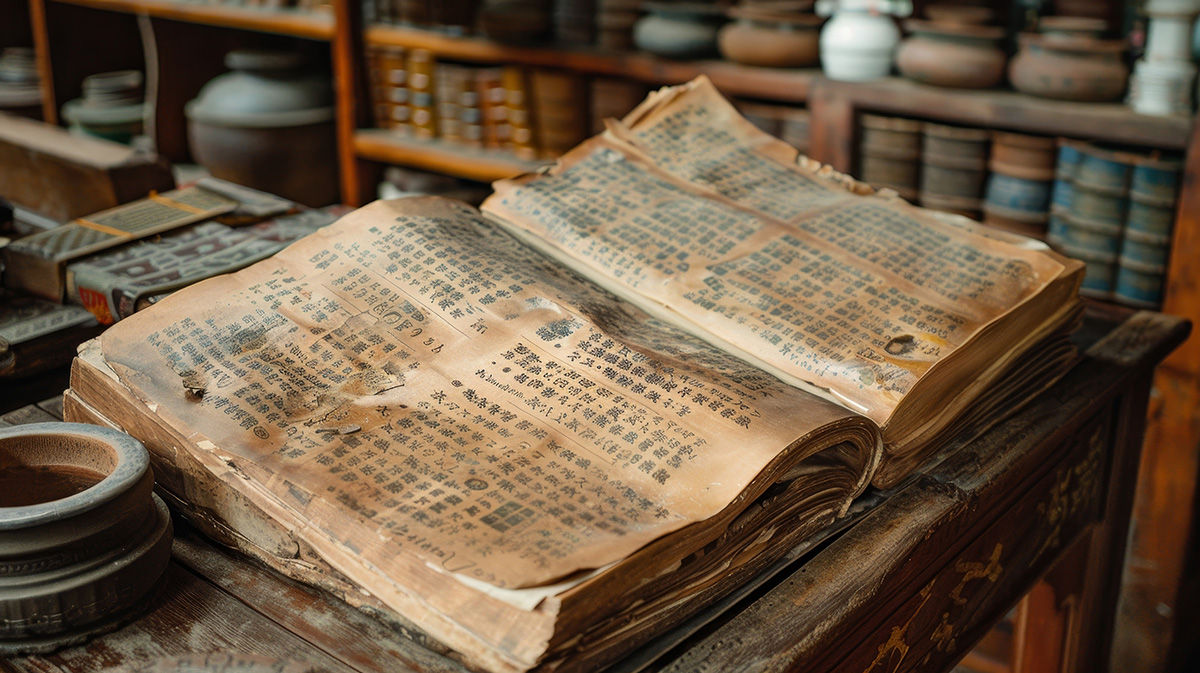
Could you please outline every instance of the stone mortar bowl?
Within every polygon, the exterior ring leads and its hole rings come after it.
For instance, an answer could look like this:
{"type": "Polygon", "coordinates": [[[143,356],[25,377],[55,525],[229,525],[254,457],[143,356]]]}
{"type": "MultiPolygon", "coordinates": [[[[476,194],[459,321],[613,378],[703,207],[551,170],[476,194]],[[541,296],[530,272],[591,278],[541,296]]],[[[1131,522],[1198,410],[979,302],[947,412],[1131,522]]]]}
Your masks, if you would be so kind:
{"type": "Polygon", "coordinates": [[[92,635],[113,629],[137,615],[150,602],[169,559],[173,528],[167,508],[152,492],[154,482],[146,450],[136,439],[115,430],[77,423],[43,423],[0,428],[0,653],[48,652],[59,647],[80,643],[92,635]]]}

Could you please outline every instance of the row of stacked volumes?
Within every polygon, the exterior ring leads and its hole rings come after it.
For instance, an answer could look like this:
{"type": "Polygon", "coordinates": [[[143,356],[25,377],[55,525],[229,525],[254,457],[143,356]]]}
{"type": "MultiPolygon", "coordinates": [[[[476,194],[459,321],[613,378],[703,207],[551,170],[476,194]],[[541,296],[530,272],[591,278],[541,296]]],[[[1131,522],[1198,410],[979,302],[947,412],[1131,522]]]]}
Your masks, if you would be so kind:
{"type": "Polygon", "coordinates": [[[602,129],[604,118],[618,117],[631,109],[646,95],[648,85],[615,78],[586,78],[570,71],[516,66],[490,67],[437,61],[428,49],[372,48],[369,57],[372,99],[376,126],[416,139],[440,139],[465,147],[508,151],[523,159],[554,158],[566,152],[596,130],[602,129]]]}
{"type": "Polygon", "coordinates": [[[871,185],[896,191],[902,198],[929,208],[961,215],[1010,232],[1042,239],[1068,255],[1087,262],[1088,270],[1083,289],[1089,296],[1141,308],[1157,308],[1162,302],[1173,226],[1177,210],[1183,165],[1180,157],[1160,152],[1140,152],[1068,139],[947,125],[910,119],[867,114],[861,116],[862,133],[859,145],[859,176],[871,185]]]}

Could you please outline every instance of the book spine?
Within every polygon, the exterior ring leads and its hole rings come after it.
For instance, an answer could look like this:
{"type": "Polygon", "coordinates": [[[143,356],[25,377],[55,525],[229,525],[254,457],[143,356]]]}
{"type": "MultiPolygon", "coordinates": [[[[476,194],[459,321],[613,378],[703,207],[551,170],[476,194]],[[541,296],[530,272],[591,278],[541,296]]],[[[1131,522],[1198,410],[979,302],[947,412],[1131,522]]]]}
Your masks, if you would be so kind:
{"type": "Polygon", "coordinates": [[[435,61],[433,54],[426,49],[413,49],[408,56],[408,87],[411,110],[411,122],[414,135],[422,139],[431,139],[437,136],[437,124],[434,77],[435,61]]]}
{"type": "Polygon", "coordinates": [[[584,86],[584,80],[573,73],[546,69],[535,69],[532,74],[532,89],[533,113],[536,120],[537,145],[543,158],[555,158],[562,155],[586,138],[589,126],[588,117],[587,91],[584,86]]]}
{"type": "Polygon", "coordinates": [[[534,124],[528,103],[528,87],[526,70],[520,67],[511,66],[503,68],[501,76],[505,97],[506,120],[510,129],[511,146],[517,156],[524,159],[535,159],[538,153],[533,129],[534,124]]]}
{"type": "Polygon", "coordinates": [[[437,136],[449,142],[458,143],[462,141],[460,103],[458,93],[461,88],[461,80],[464,76],[463,67],[445,63],[437,63],[435,69],[435,99],[437,114],[437,136]]]}
{"type": "Polygon", "coordinates": [[[486,149],[500,149],[504,147],[508,136],[507,119],[507,112],[504,106],[504,91],[501,79],[501,68],[483,68],[478,72],[477,79],[480,104],[483,144],[486,149]]]}
{"type": "Polygon", "coordinates": [[[463,67],[458,93],[460,124],[460,131],[463,143],[468,146],[478,148],[483,146],[483,123],[478,78],[479,74],[477,68],[463,67]]]}
{"type": "Polygon", "coordinates": [[[389,47],[381,49],[379,58],[380,68],[379,85],[382,104],[383,122],[380,127],[394,130],[407,135],[411,130],[411,115],[408,84],[409,77],[406,51],[400,48],[389,47]]]}

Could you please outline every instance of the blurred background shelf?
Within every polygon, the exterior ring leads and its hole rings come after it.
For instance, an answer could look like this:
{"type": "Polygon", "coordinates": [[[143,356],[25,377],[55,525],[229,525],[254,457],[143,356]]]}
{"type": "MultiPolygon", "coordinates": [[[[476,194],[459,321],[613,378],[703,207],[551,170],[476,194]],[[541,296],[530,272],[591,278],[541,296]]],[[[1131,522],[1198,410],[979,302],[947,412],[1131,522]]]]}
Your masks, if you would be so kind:
{"type": "Polygon", "coordinates": [[[354,138],[354,150],[360,158],[391,164],[401,164],[411,167],[480,182],[489,182],[535,170],[547,163],[520,159],[510,153],[457,146],[438,140],[419,140],[403,137],[387,130],[375,129],[364,129],[356,132],[354,138]]]}
{"type": "Polygon", "coordinates": [[[208,4],[183,0],[48,0],[48,2],[74,5],[115,12],[146,15],[154,17],[191,23],[272,33],[326,41],[334,38],[335,26],[332,13],[324,11],[311,11],[287,8],[246,7],[234,5],[208,4]]]}

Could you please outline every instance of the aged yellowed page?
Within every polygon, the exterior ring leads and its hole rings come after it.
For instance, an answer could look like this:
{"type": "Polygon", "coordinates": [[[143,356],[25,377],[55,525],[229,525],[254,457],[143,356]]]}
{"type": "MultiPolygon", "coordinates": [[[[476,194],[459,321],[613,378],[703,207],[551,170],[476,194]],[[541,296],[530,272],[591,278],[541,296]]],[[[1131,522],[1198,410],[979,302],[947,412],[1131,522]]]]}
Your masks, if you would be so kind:
{"type": "Polygon", "coordinates": [[[102,337],[103,356],[126,385],[196,444],[227,455],[262,490],[292,508],[333,540],[385,573],[395,555],[414,557],[439,570],[507,588],[535,586],[618,561],[659,536],[711,517],[767,488],[760,475],[767,466],[782,468],[848,437],[858,440],[865,485],[875,449],[867,420],[793,388],[673,327],[654,320],[521,245],[465,205],[435,198],[374,203],[246,271],[200,283],[116,325],[102,337]]]}
{"type": "MultiPolygon", "coordinates": [[[[553,255],[583,265],[613,291],[663,307],[706,338],[798,386],[814,386],[884,426],[918,381],[949,376],[929,371],[997,323],[1002,316],[1032,299],[1047,306],[1028,311],[1040,321],[1072,303],[1079,265],[1007,236],[987,236],[969,225],[955,225],[797,158],[796,151],[751,126],[703,80],[653,96],[622,124],[570,152],[551,171],[500,182],[483,209],[553,255]]],[[[1020,339],[977,349],[986,359],[1019,343],[1020,339]]],[[[948,388],[965,389],[967,381],[950,381],[948,388]]]]}

